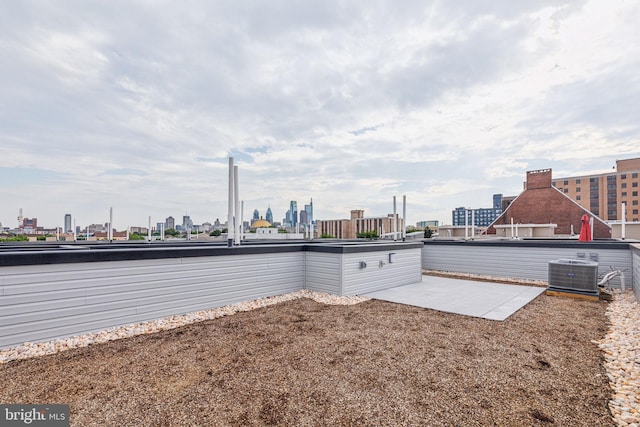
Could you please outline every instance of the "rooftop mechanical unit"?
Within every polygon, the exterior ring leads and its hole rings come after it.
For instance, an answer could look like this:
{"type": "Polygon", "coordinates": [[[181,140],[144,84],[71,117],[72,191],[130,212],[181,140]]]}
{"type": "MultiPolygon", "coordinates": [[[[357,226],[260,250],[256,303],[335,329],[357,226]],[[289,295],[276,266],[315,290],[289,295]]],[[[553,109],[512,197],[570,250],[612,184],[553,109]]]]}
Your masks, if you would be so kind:
{"type": "Polygon", "coordinates": [[[558,259],[549,262],[548,277],[548,289],[563,292],[575,293],[598,296],[598,262],[575,259],[558,259]]]}

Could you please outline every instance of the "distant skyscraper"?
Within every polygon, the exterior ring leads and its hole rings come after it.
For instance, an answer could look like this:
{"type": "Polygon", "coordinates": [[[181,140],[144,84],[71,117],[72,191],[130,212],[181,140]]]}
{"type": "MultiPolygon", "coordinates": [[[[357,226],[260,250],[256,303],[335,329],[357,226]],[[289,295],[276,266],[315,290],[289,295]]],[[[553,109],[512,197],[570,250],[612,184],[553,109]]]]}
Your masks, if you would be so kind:
{"type": "Polygon", "coordinates": [[[255,221],[259,219],[260,219],[259,212],[257,209],[254,209],[253,214],[253,216],[252,220],[255,221]]]}
{"type": "Polygon", "coordinates": [[[165,229],[175,229],[175,219],[171,216],[170,216],[166,218],[165,223],[165,229]]]}
{"type": "Polygon", "coordinates": [[[193,221],[191,220],[189,215],[185,215],[184,217],[183,215],[183,220],[182,227],[183,225],[183,230],[191,230],[193,227],[193,221]]]}
{"type": "Polygon", "coordinates": [[[310,204],[304,206],[304,211],[301,211],[300,217],[300,223],[307,224],[311,224],[313,221],[313,203],[312,198],[310,204]],[[302,219],[302,212],[306,212],[305,217],[306,217],[304,222],[302,219]]]}
{"type": "Polygon", "coordinates": [[[306,210],[302,210],[301,212],[300,210],[300,216],[299,221],[300,219],[300,224],[308,224],[308,219],[307,212],[306,210]]]}
{"type": "Polygon", "coordinates": [[[70,214],[65,214],[64,221],[64,233],[73,232],[72,225],[72,218],[70,214]]]}
{"type": "Polygon", "coordinates": [[[269,206],[266,212],[266,218],[265,218],[269,223],[273,224],[273,215],[271,210],[269,206]]]}
{"type": "Polygon", "coordinates": [[[290,207],[289,211],[290,215],[290,223],[293,227],[297,226],[298,222],[298,216],[297,201],[291,201],[290,203],[290,207]]]}

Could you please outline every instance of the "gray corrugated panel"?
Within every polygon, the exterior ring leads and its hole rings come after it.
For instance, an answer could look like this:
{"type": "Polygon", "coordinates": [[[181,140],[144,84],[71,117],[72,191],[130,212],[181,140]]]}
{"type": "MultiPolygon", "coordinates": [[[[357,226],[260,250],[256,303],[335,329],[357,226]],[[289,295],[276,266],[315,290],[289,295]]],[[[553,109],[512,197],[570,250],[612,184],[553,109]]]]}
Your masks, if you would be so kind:
{"type": "MultiPolygon", "coordinates": [[[[11,284],[5,284],[5,295],[22,293],[33,294],[41,292],[47,292],[52,289],[58,291],[68,289],[103,287],[111,285],[126,285],[142,281],[151,281],[155,278],[166,280],[177,278],[186,278],[209,277],[214,270],[217,277],[238,278],[236,271],[241,270],[250,270],[256,275],[262,274],[259,270],[248,268],[246,262],[251,262],[248,255],[244,262],[237,257],[213,257],[206,265],[198,264],[184,264],[178,259],[169,259],[162,265],[147,266],[145,261],[138,261],[138,265],[133,265],[130,261],[126,261],[121,269],[116,267],[121,261],[106,263],[93,263],[97,264],[109,264],[109,268],[105,268],[101,265],[97,265],[94,271],[84,269],[87,264],[64,264],[65,269],[54,269],[47,273],[30,274],[29,267],[22,267],[22,273],[10,279],[11,284]],[[71,270],[72,266],[77,266],[81,271],[71,270]]],[[[273,255],[264,257],[260,267],[269,271],[275,266],[285,272],[293,260],[299,260],[301,253],[295,254],[282,254],[280,264],[274,264],[273,255]]]]}
{"type": "Polygon", "coordinates": [[[400,250],[377,252],[345,254],[343,258],[343,274],[344,280],[341,295],[356,295],[397,286],[419,282],[421,278],[421,269],[420,265],[421,249],[409,249],[407,250],[400,250]],[[395,263],[389,263],[389,253],[395,253],[395,263]],[[360,260],[367,264],[366,268],[360,268],[360,260]]]}
{"type": "MultiPolygon", "coordinates": [[[[127,281],[135,281],[135,275],[147,275],[161,274],[167,277],[176,276],[187,276],[196,275],[200,272],[209,270],[213,268],[246,268],[246,264],[238,257],[212,257],[208,263],[183,263],[179,258],[167,260],[162,264],[147,265],[148,260],[134,262],[130,261],[123,261],[92,263],[83,263],[54,265],[49,272],[31,272],[29,266],[21,267],[22,271],[17,274],[7,275],[3,269],[2,273],[5,278],[4,285],[6,289],[11,289],[11,285],[20,285],[25,289],[38,289],[27,287],[31,284],[37,286],[43,283],[64,282],[65,286],[72,287],[79,282],[84,281],[88,287],[96,280],[107,284],[109,280],[114,283],[127,283],[127,281]],[[95,269],[86,269],[86,265],[94,265],[95,269]],[[124,264],[120,268],[116,267],[120,263],[124,264]],[[22,273],[28,271],[28,276],[22,273]]],[[[58,287],[62,289],[62,284],[58,287]]]]}
{"type": "Polygon", "coordinates": [[[12,295],[0,297],[0,304],[9,309],[0,311],[0,347],[15,345],[27,340],[40,340],[72,334],[85,333],[98,328],[138,322],[165,316],[206,309],[237,302],[294,291],[302,288],[304,281],[304,252],[294,253],[258,254],[224,257],[213,257],[209,260],[192,258],[185,262],[180,259],[168,259],[162,264],[153,259],[150,267],[147,260],[135,261],[116,261],[109,263],[95,263],[99,277],[93,277],[92,271],[86,269],[86,264],[64,264],[64,268],[55,265],[44,275],[41,266],[22,267],[12,272],[11,285],[3,287],[12,295]],[[29,267],[36,267],[32,275],[29,271],[29,267]],[[20,276],[24,284],[17,283],[20,276]],[[108,276],[110,271],[116,278],[108,276]]]}
{"type": "MultiPolygon", "coordinates": [[[[3,284],[8,284],[13,283],[12,278],[18,278],[18,283],[29,283],[20,279],[24,271],[29,272],[30,280],[37,282],[45,280],[48,275],[52,273],[67,272],[70,276],[74,274],[80,277],[85,276],[89,273],[95,277],[110,277],[114,275],[123,275],[118,273],[125,270],[130,267],[141,268],[140,261],[116,261],[121,264],[118,268],[114,261],[106,261],[101,262],[86,263],[52,264],[2,267],[3,284]]],[[[168,258],[166,259],[155,259],[145,260],[144,268],[151,270],[168,264],[177,265],[181,264],[179,258],[168,258]]]]}
{"type": "Polygon", "coordinates": [[[80,314],[71,317],[53,318],[44,318],[26,323],[2,325],[0,327],[0,342],[4,342],[6,336],[14,335],[25,332],[32,332],[41,330],[46,331],[51,331],[60,328],[75,325],[76,327],[74,334],[81,333],[91,329],[85,329],[84,325],[88,325],[97,320],[110,319],[113,321],[119,321],[119,319],[128,319],[136,316],[136,311],[135,307],[129,307],[127,308],[115,309],[102,313],[94,313],[92,312],[80,314]]]}
{"type": "MultiPolygon", "coordinates": [[[[78,335],[79,324],[74,324],[62,326],[49,327],[44,321],[42,325],[35,325],[30,329],[21,330],[18,334],[2,336],[0,342],[0,348],[15,346],[28,341],[33,342],[42,341],[71,336],[78,335]]],[[[112,318],[99,319],[97,320],[89,317],[83,325],[86,331],[98,331],[113,327],[114,325],[118,325],[119,318],[116,317],[112,318]]]]}
{"type": "MultiPolygon", "coordinates": [[[[597,257],[599,265],[599,274],[604,274],[609,271],[611,266],[621,269],[629,268],[631,262],[629,250],[611,249],[589,249],[538,247],[540,246],[524,247],[498,246],[494,247],[486,246],[467,246],[456,244],[451,246],[439,244],[440,245],[425,245],[422,255],[422,264],[425,269],[470,273],[495,276],[542,280],[547,280],[549,261],[564,258],[577,259],[579,254],[584,254],[585,259],[589,260],[592,255],[597,257]]],[[[610,285],[614,286],[621,286],[616,278],[610,285]]]]}
{"type": "Polygon", "coordinates": [[[640,302],[640,244],[632,245],[632,266],[631,277],[633,289],[637,300],[640,302]]]}
{"type": "Polygon", "coordinates": [[[341,268],[342,254],[306,252],[305,265],[305,288],[313,291],[326,292],[338,295],[340,291],[340,285],[342,281],[342,272],[341,268]]]}

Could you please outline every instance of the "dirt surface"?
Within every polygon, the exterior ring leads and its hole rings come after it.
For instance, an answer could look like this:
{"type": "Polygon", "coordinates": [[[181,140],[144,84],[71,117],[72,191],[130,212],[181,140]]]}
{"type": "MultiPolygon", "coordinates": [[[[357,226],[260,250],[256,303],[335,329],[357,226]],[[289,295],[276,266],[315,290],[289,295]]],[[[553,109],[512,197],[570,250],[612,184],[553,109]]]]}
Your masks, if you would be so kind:
{"type": "Polygon", "coordinates": [[[611,391],[602,364],[602,352],[590,341],[600,339],[606,334],[605,301],[595,302],[542,295],[502,323],[373,300],[351,306],[328,306],[305,298],[168,331],[105,343],[33,359],[13,361],[0,366],[0,403],[67,403],[71,409],[71,426],[294,425],[539,426],[613,426],[607,404],[611,391]]]}

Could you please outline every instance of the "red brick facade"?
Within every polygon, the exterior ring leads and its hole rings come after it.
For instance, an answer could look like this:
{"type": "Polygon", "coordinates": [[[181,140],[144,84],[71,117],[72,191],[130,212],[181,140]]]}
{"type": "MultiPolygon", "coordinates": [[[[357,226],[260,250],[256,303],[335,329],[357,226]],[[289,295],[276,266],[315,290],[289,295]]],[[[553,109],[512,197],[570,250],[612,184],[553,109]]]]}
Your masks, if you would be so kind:
{"type": "Polygon", "coordinates": [[[493,225],[510,225],[513,217],[513,224],[558,224],[554,234],[565,235],[570,235],[573,227],[574,234],[579,234],[582,225],[581,220],[583,213],[594,218],[594,238],[611,238],[611,229],[608,225],[554,187],[552,185],[552,169],[528,171],[527,176],[526,188],[508,207],[503,213],[487,230],[487,234],[497,234],[493,225]]]}

